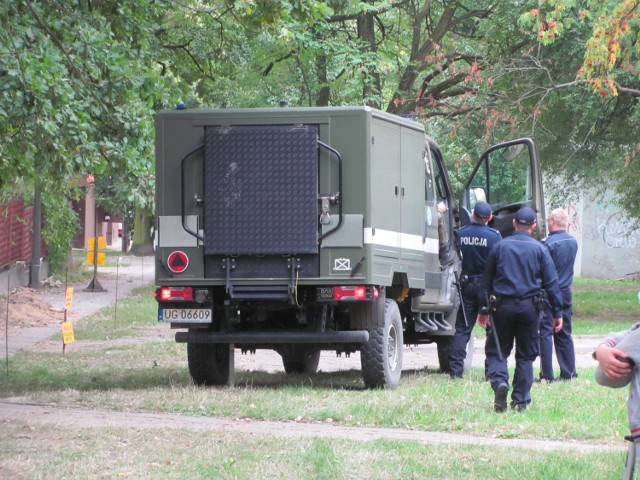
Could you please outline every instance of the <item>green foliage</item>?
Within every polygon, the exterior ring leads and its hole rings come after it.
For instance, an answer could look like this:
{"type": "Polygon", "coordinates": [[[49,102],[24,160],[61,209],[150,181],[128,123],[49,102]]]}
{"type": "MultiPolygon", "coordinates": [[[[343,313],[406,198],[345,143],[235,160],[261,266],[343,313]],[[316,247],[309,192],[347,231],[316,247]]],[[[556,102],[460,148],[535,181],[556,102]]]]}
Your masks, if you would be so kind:
{"type": "Polygon", "coordinates": [[[73,178],[91,173],[99,176],[110,171],[119,171],[132,192],[136,186],[145,188],[134,200],[148,205],[153,192],[153,182],[140,183],[136,176],[149,172],[152,161],[152,114],[165,100],[166,87],[153,65],[149,49],[150,39],[162,12],[160,5],[138,0],[100,2],[96,4],[45,2],[33,3],[28,1],[8,3],[0,14],[0,48],[2,52],[0,102],[0,187],[13,178],[29,180],[44,177],[55,183],[66,184],[73,178]]]}
{"type": "Polygon", "coordinates": [[[46,220],[43,224],[42,229],[42,237],[46,244],[47,248],[47,257],[50,268],[53,274],[58,274],[62,272],[69,257],[71,249],[72,240],[79,227],[79,223],[76,215],[66,198],[63,192],[52,190],[54,189],[47,189],[42,192],[42,199],[43,213],[46,220]]]}
{"type": "Polygon", "coordinates": [[[635,35],[640,24],[629,0],[606,2],[563,0],[540,3],[463,0],[459,2],[318,1],[254,1],[246,0],[174,3],[142,0],[7,2],[0,18],[0,190],[30,191],[39,177],[59,185],[94,174],[99,200],[115,212],[125,213],[137,208],[153,210],[153,112],[181,101],[192,107],[203,105],[223,108],[276,106],[282,99],[294,106],[367,104],[422,120],[444,149],[457,190],[480,154],[489,144],[523,135],[536,135],[546,175],[571,178],[562,194],[600,181],[604,173],[613,181],[629,215],[637,216],[640,195],[637,139],[640,127],[635,98],[621,93],[640,92],[635,35]],[[597,68],[584,69],[590,54],[620,86],[598,80],[597,68]],[[606,95],[592,93],[602,84],[608,87],[606,95]],[[589,43],[601,32],[599,44],[589,43]]]}
{"type": "Polygon", "coordinates": [[[561,0],[540,3],[538,7],[522,13],[518,23],[542,45],[537,54],[539,70],[545,77],[538,77],[538,84],[548,86],[535,94],[536,105],[529,108],[538,116],[533,123],[542,146],[541,155],[545,163],[545,169],[551,177],[566,179],[562,193],[570,194],[585,187],[603,191],[613,187],[619,196],[621,205],[631,218],[637,218],[640,175],[637,165],[638,145],[637,98],[640,94],[640,79],[638,75],[638,33],[640,26],[636,1],[621,0],[609,2],[561,0]]]}

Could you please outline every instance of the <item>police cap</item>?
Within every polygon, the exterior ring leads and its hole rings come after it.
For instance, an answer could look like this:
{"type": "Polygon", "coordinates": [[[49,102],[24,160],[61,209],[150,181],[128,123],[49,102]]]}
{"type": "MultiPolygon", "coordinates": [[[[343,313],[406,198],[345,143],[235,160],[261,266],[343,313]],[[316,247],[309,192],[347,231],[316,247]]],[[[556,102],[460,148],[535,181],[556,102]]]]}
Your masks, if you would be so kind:
{"type": "Polygon", "coordinates": [[[528,225],[530,226],[536,223],[537,219],[536,212],[532,208],[526,207],[521,207],[517,212],[515,216],[515,221],[520,224],[524,225],[528,225]]]}
{"type": "Polygon", "coordinates": [[[473,214],[478,218],[480,218],[485,219],[490,217],[492,213],[492,212],[491,208],[489,204],[485,202],[477,202],[473,210],[473,214]]]}

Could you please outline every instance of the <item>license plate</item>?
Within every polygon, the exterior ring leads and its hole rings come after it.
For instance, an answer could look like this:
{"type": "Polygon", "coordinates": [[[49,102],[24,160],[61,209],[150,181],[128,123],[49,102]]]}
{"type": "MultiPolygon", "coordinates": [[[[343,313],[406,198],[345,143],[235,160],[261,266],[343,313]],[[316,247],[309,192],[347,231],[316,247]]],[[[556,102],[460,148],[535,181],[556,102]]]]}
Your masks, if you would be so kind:
{"type": "Polygon", "coordinates": [[[211,309],[171,309],[165,308],[159,310],[158,320],[162,322],[175,323],[211,323],[213,318],[212,311],[211,309]]]}

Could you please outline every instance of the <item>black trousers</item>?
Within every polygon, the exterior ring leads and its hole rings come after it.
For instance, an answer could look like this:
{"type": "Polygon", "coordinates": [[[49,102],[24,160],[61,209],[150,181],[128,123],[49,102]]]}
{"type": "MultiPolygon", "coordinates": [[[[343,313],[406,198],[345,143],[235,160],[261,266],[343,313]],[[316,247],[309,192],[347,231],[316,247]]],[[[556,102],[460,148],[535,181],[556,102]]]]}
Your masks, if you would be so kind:
{"type": "Polygon", "coordinates": [[[489,352],[488,359],[488,375],[492,386],[494,390],[502,383],[509,385],[508,360],[515,344],[515,370],[513,379],[512,404],[528,404],[531,400],[530,392],[533,381],[533,364],[539,352],[539,313],[532,299],[524,299],[517,301],[512,299],[499,304],[493,314],[494,327],[498,337],[503,360],[499,360],[496,352],[489,352]]]}

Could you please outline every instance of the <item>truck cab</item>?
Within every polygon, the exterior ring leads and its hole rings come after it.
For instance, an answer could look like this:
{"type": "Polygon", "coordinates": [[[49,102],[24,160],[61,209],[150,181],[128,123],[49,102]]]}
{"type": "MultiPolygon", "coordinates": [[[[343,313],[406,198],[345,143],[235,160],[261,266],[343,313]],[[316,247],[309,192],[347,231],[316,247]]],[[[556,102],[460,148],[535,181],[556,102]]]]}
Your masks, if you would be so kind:
{"type": "Polygon", "coordinates": [[[285,372],[316,372],[321,350],[360,354],[364,386],[394,388],[401,381],[403,345],[436,343],[441,370],[448,370],[448,354],[460,301],[456,286],[461,262],[455,242],[455,230],[468,221],[475,202],[482,200],[496,205],[494,227],[509,233],[512,217],[521,205],[538,210],[542,229],[544,217],[539,166],[534,140],[525,138],[492,147],[479,160],[458,201],[454,197],[441,151],[419,123],[367,107],[322,107],[312,108],[170,110],[156,114],[156,277],[159,320],[177,329],[176,342],[186,343],[189,371],[196,384],[221,385],[233,382],[233,358],[236,348],[246,353],[268,348],[281,354],[285,372]]]}

